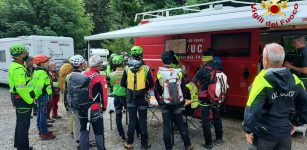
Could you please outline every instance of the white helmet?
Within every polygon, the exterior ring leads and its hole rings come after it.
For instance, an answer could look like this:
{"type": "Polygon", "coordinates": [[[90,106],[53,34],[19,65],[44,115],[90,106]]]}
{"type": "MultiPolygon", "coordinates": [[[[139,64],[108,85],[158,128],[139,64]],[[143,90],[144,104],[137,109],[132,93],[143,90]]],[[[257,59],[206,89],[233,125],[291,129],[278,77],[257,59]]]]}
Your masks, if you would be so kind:
{"type": "Polygon", "coordinates": [[[75,65],[76,67],[85,62],[85,59],[80,55],[74,55],[76,56],[72,56],[69,61],[70,61],[71,65],[72,63],[74,67],[75,65]]]}

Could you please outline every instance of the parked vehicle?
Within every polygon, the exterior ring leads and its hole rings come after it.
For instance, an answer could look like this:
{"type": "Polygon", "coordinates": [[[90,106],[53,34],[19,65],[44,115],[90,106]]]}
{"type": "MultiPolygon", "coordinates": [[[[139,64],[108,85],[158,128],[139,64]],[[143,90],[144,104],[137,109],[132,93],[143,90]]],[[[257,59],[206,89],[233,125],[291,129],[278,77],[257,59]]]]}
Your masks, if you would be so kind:
{"type": "Polygon", "coordinates": [[[292,40],[293,36],[302,35],[307,35],[307,1],[288,2],[287,8],[282,8],[280,3],[273,4],[267,3],[277,7],[283,15],[277,14],[270,15],[271,11],[269,8],[263,6],[259,3],[254,3],[230,0],[223,0],[223,1],[207,3],[155,11],[140,13],[136,15],[136,20],[140,17],[142,18],[140,25],[133,27],[116,31],[89,36],[84,39],[88,41],[130,37],[135,37],[135,44],[144,48],[144,59],[145,63],[153,68],[154,75],[158,69],[158,66],[163,66],[161,59],[161,55],[164,51],[173,50],[180,58],[180,62],[186,72],[191,80],[193,78],[201,64],[201,53],[211,47],[214,50],[216,55],[220,57],[226,73],[228,77],[229,88],[227,96],[226,104],[230,106],[241,107],[245,107],[248,96],[248,90],[258,72],[262,69],[261,64],[261,60],[262,50],[265,44],[274,42],[282,44],[285,48],[287,55],[287,60],[295,59],[295,50],[292,46],[292,40]],[[267,13],[266,17],[262,16],[267,13]],[[181,12],[185,14],[177,14],[181,12]]]}
{"type": "Polygon", "coordinates": [[[8,38],[0,39],[0,83],[8,84],[8,69],[13,59],[10,55],[9,51],[9,47],[13,44],[19,43],[22,44],[26,45],[27,48],[30,56],[34,56],[37,54],[43,54],[52,58],[50,59],[56,63],[58,67],[63,63],[63,61],[74,55],[74,46],[73,39],[69,37],[65,37],[45,36],[39,36],[33,35],[31,36],[25,36],[14,38],[8,38]]]}

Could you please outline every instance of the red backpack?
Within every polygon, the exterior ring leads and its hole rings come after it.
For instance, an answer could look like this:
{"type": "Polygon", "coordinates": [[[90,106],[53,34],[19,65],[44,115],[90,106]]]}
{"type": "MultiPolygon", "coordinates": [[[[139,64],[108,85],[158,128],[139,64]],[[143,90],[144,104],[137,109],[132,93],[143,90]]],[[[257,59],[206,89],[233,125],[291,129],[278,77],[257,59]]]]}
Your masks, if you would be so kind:
{"type": "Polygon", "coordinates": [[[203,68],[211,70],[210,77],[209,85],[207,90],[201,91],[198,93],[198,97],[204,99],[209,98],[211,102],[216,104],[216,103],[220,104],[221,103],[225,100],[226,96],[227,90],[229,87],[227,81],[227,77],[223,72],[223,71],[218,69],[214,69],[211,67],[207,66],[203,68]]]}

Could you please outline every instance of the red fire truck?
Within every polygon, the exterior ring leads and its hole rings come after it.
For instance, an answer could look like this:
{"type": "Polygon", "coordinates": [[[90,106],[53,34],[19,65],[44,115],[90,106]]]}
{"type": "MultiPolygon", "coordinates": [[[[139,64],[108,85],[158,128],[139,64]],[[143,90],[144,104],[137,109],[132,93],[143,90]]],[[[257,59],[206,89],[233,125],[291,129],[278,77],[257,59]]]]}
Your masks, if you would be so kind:
{"type": "Polygon", "coordinates": [[[307,1],[275,3],[269,1],[265,1],[261,3],[253,3],[229,0],[168,9],[136,14],[136,20],[142,19],[139,25],[134,27],[85,37],[85,41],[98,40],[130,37],[135,38],[135,45],[143,46],[145,63],[153,68],[153,72],[157,71],[158,66],[163,66],[160,59],[162,52],[172,49],[180,58],[181,64],[190,78],[193,78],[201,64],[201,53],[209,48],[213,49],[216,55],[220,57],[226,73],[228,77],[229,88],[226,104],[230,106],[245,107],[248,96],[248,90],[258,72],[261,68],[261,58],[262,50],[265,44],[273,42],[282,44],[285,48],[287,54],[286,59],[289,60],[295,59],[296,52],[291,43],[294,36],[300,35],[304,36],[307,35],[307,1]]]}

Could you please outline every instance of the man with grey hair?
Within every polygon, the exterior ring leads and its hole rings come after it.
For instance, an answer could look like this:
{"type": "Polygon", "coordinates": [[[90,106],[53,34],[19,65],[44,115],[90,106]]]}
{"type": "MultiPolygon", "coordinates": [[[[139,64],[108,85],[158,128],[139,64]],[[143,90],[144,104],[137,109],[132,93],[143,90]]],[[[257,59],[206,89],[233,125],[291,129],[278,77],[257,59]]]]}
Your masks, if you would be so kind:
{"type": "Polygon", "coordinates": [[[287,62],[285,62],[285,67],[286,67],[292,70],[303,82],[306,88],[307,84],[307,48],[305,45],[306,42],[304,37],[300,36],[296,37],[295,36],[293,43],[294,48],[298,49],[297,50],[298,56],[299,56],[297,60],[295,61],[293,65],[291,63],[287,62]]]}
{"type": "Polygon", "coordinates": [[[84,72],[84,74],[90,78],[89,88],[90,102],[89,108],[84,108],[81,110],[79,110],[80,120],[81,129],[80,130],[81,134],[80,139],[80,149],[83,150],[88,150],[89,148],[88,142],[89,140],[89,132],[87,126],[87,125],[92,124],[96,140],[97,149],[100,150],[105,150],[104,132],[103,119],[102,113],[106,110],[108,98],[107,91],[107,83],[105,78],[101,75],[98,72],[102,70],[102,66],[103,62],[100,56],[96,55],[93,56],[89,58],[89,66],[90,66],[89,70],[84,72]]]}
{"type": "Polygon", "coordinates": [[[306,123],[307,117],[307,95],[302,81],[295,75],[291,74],[289,70],[283,67],[283,63],[285,55],[284,49],[281,45],[274,43],[265,46],[263,52],[263,61],[264,68],[255,79],[252,85],[244,116],[243,128],[246,133],[247,142],[252,145],[249,149],[257,148],[258,149],[266,149],[291,150],[291,134],[293,130],[291,123],[293,124],[296,122],[289,122],[289,113],[292,106],[295,106],[296,114],[302,117],[306,123]]]}

